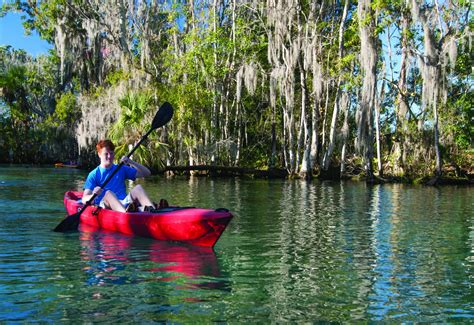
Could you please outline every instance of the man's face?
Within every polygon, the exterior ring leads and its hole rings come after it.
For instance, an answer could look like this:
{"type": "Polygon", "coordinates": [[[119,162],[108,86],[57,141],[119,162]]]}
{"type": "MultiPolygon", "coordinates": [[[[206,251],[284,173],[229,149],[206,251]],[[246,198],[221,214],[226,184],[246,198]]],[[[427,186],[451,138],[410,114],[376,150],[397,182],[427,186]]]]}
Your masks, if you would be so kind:
{"type": "Polygon", "coordinates": [[[101,166],[105,168],[111,167],[114,161],[114,157],[115,155],[114,151],[106,147],[104,147],[98,152],[98,156],[99,156],[101,162],[101,166]]]}

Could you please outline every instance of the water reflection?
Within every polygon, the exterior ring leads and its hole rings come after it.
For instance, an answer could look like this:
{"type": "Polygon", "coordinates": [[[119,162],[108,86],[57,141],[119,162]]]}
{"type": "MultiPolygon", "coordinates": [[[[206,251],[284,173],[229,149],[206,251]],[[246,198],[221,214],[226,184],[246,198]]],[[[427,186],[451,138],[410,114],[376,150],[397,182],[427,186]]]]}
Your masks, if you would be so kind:
{"type": "MultiPolygon", "coordinates": [[[[445,207],[457,202],[458,206],[452,206],[453,218],[458,218],[466,204],[450,198],[448,192],[427,189],[422,199],[418,188],[399,185],[369,185],[354,183],[315,182],[311,183],[294,181],[285,183],[259,182],[251,184],[255,191],[248,196],[244,186],[239,190],[246,204],[239,213],[243,218],[236,218],[230,228],[233,238],[239,238],[234,258],[230,264],[234,266],[233,276],[240,285],[235,289],[240,293],[240,300],[255,299],[251,288],[267,294],[268,300],[258,297],[264,304],[265,317],[277,322],[299,319],[366,320],[418,320],[438,321],[450,317],[465,317],[471,299],[461,279],[466,279],[466,274],[458,272],[463,269],[472,273],[471,265],[461,265],[467,251],[465,245],[472,248],[472,238],[464,236],[466,227],[461,222],[446,217],[445,207]],[[443,309],[438,306],[447,305],[453,296],[462,303],[456,308],[443,309]]],[[[472,227],[472,212],[465,220],[472,227]]]]}
{"type": "Polygon", "coordinates": [[[206,287],[215,289],[224,288],[228,284],[220,279],[221,274],[215,252],[212,248],[190,246],[123,235],[98,229],[85,225],[81,225],[80,239],[81,243],[81,257],[85,264],[83,271],[88,275],[87,284],[98,286],[137,283],[158,281],[171,283],[189,288],[201,288],[206,287]]]}

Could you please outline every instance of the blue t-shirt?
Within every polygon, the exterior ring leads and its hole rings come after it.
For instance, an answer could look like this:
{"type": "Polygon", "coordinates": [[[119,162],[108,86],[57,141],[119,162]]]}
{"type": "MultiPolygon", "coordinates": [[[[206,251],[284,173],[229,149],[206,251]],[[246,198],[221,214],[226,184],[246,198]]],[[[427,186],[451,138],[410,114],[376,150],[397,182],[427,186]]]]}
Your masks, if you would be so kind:
{"type": "MultiPolygon", "coordinates": [[[[99,204],[108,189],[114,192],[119,200],[123,200],[127,196],[125,184],[125,179],[135,180],[136,176],[137,170],[131,167],[127,166],[122,166],[120,169],[113,177],[104,188],[101,195],[97,196],[94,202],[95,204],[99,204]]],[[[100,166],[100,165],[90,172],[85,182],[84,189],[88,189],[92,191],[96,187],[102,185],[108,177],[108,176],[119,166],[115,164],[108,168],[104,168],[100,166]]]]}

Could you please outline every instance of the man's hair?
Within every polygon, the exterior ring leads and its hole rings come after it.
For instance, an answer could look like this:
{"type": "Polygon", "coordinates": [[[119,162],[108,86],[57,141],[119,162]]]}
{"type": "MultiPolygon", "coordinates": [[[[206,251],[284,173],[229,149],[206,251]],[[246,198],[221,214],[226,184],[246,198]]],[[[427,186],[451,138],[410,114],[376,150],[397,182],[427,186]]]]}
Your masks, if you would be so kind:
{"type": "Polygon", "coordinates": [[[103,147],[107,148],[112,151],[116,150],[115,149],[115,146],[111,140],[105,139],[107,140],[101,140],[97,143],[96,147],[98,154],[103,147]]]}

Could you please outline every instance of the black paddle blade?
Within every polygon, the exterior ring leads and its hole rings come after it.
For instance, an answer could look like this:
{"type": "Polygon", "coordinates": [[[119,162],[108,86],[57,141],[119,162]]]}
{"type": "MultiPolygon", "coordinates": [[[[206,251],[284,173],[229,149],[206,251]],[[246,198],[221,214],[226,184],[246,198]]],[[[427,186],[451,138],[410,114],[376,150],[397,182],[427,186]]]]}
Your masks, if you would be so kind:
{"type": "Polygon", "coordinates": [[[156,129],[164,125],[170,121],[173,115],[173,108],[171,104],[167,102],[164,102],[166,103],[162,104],[155,116],[152,122],[152,129],[156,129]]]}
{"type": "Polygon", "coordinates": [[[80,220],[81,212],[76,213],[72,215],[68,215],[57,227],[53,229],[53,231],[58,232],[62,232],[77,231],[80,220]]]}

